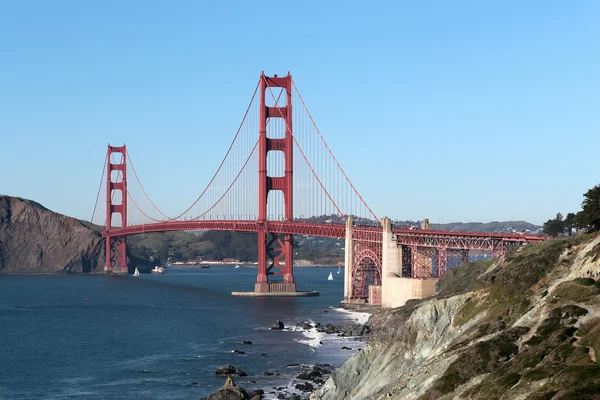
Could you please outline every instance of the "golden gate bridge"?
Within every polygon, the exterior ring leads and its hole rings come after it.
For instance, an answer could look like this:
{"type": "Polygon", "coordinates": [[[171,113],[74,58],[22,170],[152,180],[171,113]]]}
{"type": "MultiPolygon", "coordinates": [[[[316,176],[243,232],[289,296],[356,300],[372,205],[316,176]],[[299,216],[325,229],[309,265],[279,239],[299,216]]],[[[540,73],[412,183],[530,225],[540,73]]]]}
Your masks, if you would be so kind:
{"type": "Polygon", "coordinates": [[[396,274],[405,278],[418,279],[440,278],[451,266],[453,259],[457,265],[468,260],[470,250],[488,251],[493,256],[503,254],[509,247],[542,240],[540,236],[515,234],[451,232],[426,229],[415,230],[392,227],[387,218],[380,220],[354,186],[334,155],[317,126],[291,76],[266,76],[263,71],[230,145],[212,177],[192,204],[177,215],[169,215],[162,211],[148,195],[136,170],[126,146],[108,146],[101,182],[91,221],[104,226],[106,257],[105,272],[123,274],[128,273],[126,237],[144,233],[189,230],[226,230],[240,232],[255,232],[258,236],[258,272],[254,292],[258,294],[282,295],[296,292],[293,256],[294,235],[311,235],[346,239],[346,301],[366,301],[369,297],[369,287],[381,286],[386,260],[384,248],[391,239],[399,250],[396,274]],[[99,204],[101,193],[105,193],[105,207],[99,204]]]}

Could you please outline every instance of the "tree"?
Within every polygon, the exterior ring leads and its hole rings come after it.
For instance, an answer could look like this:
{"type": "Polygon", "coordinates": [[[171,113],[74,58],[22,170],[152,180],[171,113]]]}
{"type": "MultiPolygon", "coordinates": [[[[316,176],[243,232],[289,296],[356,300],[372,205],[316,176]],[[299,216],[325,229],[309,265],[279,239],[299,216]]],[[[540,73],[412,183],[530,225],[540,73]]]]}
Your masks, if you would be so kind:
{"type": "Polygon", "coordinates": [[[572,230],[575,225],[575,213],[568,213],[564,221],[564,225],[566,233],[570,236],[572,235],[572,230]]]}
{"type": "Polygon", "coordinates": [[[544,223],[543,228],[544,233],[555,237],[564,232],[565,228],[563,219],[563,215],[558,212],[555,219],[551,219],[544,223]]]}
{"type": "Polygon", "coordinates": [[[580,226],[587,229],[592,232],[596,231],[600,231],[600,185],[597,185],[584,194],[584,199],[582,203],[582,210],[578,213],[577,218],[580,226]]]}

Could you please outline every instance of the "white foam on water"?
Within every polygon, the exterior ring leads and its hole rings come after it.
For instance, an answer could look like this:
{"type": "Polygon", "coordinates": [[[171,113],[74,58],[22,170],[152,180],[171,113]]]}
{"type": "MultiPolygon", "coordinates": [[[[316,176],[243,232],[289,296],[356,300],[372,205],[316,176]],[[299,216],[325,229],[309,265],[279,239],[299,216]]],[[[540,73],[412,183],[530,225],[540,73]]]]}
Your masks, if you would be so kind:
{"type": "Polygon", "coordinates": [[[371,313],[353,311],[342,308],[334,308],[333,310],[340,313],[347,314],[350,319],[355,322],[362,325],[366,323],[371,315],[371,313]]]}
{"type": "Polygon", "coordinates": [[[300,343],[306,344],[314,348],[320,347],[323,340],[326,334],[317,330],[317,328],[312,328],[308,330],[302,330],[302,334],[308,339],[304,340],[298,340],[299,344],[300,343]]]}

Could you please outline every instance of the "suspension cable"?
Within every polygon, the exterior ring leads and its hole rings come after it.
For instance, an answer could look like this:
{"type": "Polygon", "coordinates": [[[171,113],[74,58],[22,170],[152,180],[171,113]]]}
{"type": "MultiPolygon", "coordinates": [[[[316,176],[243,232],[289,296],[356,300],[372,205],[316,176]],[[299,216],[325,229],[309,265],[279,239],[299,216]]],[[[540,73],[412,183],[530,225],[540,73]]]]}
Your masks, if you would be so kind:
{"type": "Polygon", "coordinates": [[[227,158],[231,151],[234,144],[237,139],[249,112],[250,108],[254,101],[257,92],[259,87],[260,80],[255,89],[250,102],[234,138],[227,151],[217,170],[209,182],[200,195],[187,209],[177,216],[168,220],[171,221],[176,220],[185,214],[197,204],[204,195],[215,179],[223,166],[227,158]]]}
{"type": "MultiPolygon", "coordinates": [[[[293,132],[291,132],[292,137],[299,150],[314,176],[317,180],[329,199],[332,203],[340,215],[343,216],[344,214],[339,208],[327,190],[322,183],[320,179],[312,167],[305,154],[299,144],[293,132]]],[[[275,104],[280,114],[281,118],[284,118],[283,114],[277,106],[277,100],[275,104]]],[[[274,100],[275,97],[270,86],[268,86],[270,92],[274,100]]]]}
{"type": "Polygon", "coordinates": [[[98,203],[99,198],[106,171],[106,168],[108,160],[108,151],[107,153],[104,162],[103,170],[98,191],[97,196],[92,214],[90,221],[93,225],[93,221],[98,203]]]}
{"type": "Polygon", "coordinates": [[[298,94],[300,100],[312,123],[320,137],[339,169],[342,173],[346,180],[350,185],[352,189],[360,199],[361,201],[378,223],[380,222],[379,218],[375,215],[371,209],[364,200],[360,194],[356,189],[339,163],[331,150],[325,140],[308,109],[300,93],[295,84],[294,80],[292,78],[292,84],[294,88],[298,94]]]}
{"type": "Polygon", "coordinates": [[[155,204],[147,193],[137,173],[131,158],[129,151],[127,149],[127,155],[129,163],[131,166],[135,176],[144,194],[154,208],[164,217],[168,219],[170,219],[170,217],[169,217],[162,212],[155,204]]]}

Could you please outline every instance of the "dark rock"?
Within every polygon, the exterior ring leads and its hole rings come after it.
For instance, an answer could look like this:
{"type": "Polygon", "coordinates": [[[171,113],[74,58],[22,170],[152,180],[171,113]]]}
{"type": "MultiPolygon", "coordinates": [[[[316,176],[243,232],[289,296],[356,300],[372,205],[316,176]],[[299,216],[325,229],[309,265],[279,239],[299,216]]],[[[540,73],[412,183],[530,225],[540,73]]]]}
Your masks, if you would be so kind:
{"type": "Polygon", "coordinates": [[[252,342],[248,340],[245,340],[241,343],[247,345],[251,345],[252,343],[252,342]]]}
{"type": "Polygon", "coordinates": [[[264,394],[264,390],[260,389],[258,389],[249,393],[248,395],[251,397],[259,395],[259,396],[264,394]]]}
{"type": "Polygon", "coordinates": [[[256,395],[251,397],[250,396],[250,400],[262,400],[262,395],[256,395]]]}
{"type": "Polygon", "coordinates": [[[321,372],[316,370],[313,370],[309,375],[309,379],[313,379],[314,378],[319,377],[321,376],[321,372]]]}
{"type": "Polygon", "coordinates": [[[227,364],[218,368],[216,372],[216,375],[236,375],[240,377],[243,377],[248,375],[242,370],[231,365],[232,364],[227,364]]]}
{"type": "Polygon", "coordinates": [[[310,379],[310,374],[307,372],[302,372],[295,378],[299,379],[308,380],[310,379]]]}
{"type": "Polygon", "coordinates": [[[248,393],[242,388],[236,385],[235,384],[231,377],[228,377],[223,387],[214,392],[207,397],[206,397],[201,400],[249,400],[248,393]]]}
{"type": "Polygon", "coordinates": [[[242,351],[235,349],[237,350],[233,350],[233,353],[242,354],[246,354],[246,353],[242,351]]]}
{"type": "Polygon", "coordinates": [[[303,322],[302,328],[306,330],[309,330],[313,328],[313,327],[310,323],[306,322],[304,324],[303,322]]]}
{"type": "Polygon", "coordinates": [[[281,400],[285,399],[285,395],[283,393],[279,393],[277,396],[277,398],[281,400]]]}
{"type": "Polygon", "coordinates": [[[353,350],[351,348],[344,346],[342,346],[341,349],[344,350],[353,350]]]}
{"type": "Polygon", "coordinates": [[[293,394],[290,398],[290,400],[302,400],[300,396],[296,394],[293,394]]]}
{"type": "Polygon", "coordinates": [[[309,392],[314,390],[314,386],[310,383],[309,382],[305,382],[305,383],[295,385],[295,389],[300,390],[304,392],[309,392]]]}
{"type": "Polygon", "coordinates": [[[313,380],[312,381],[312,382],[318,385],[322,385],[326,382],[322,379],[318,378],[313,380]]]}
{"type": "Polygon", "coordinates": [[[277,320],[275,324],[271,327],[271,330],[280,330],[284,329],[284,323],[279,320],[277,320]]]}

